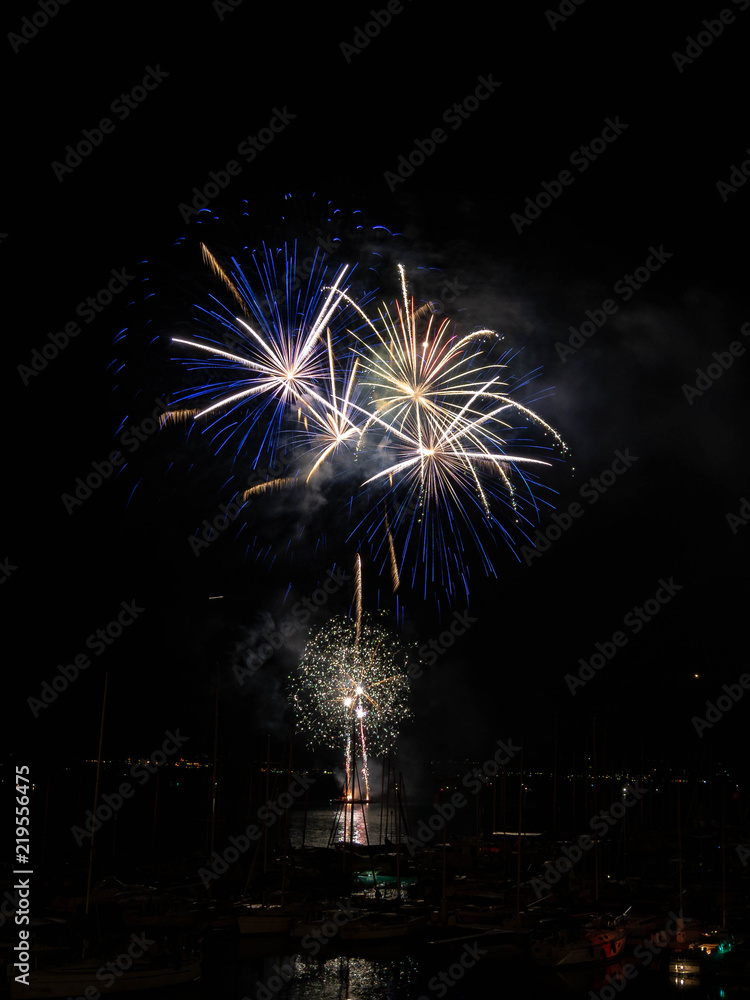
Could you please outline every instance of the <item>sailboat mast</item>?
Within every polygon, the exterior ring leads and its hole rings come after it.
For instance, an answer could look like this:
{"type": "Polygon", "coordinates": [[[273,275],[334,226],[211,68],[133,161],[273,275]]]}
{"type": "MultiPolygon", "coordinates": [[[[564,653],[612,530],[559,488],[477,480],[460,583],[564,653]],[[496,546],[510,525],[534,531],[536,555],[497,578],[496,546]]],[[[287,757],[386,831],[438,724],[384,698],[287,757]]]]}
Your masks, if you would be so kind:
{"type": "MultiPolygon", "coordinates": [[[[94,795],[92,814],[95,818],[98,802],[104,729],[109,673],[108,670],[105,674],[101,713],[94,795]]],[[[89,914],[94,855],[95,833],[98,824],[93,822],[90,839],[85,906],[85,916],[89,914]]]]}
{"type": "Polygon", "coordinates": [[[218,680],[219,667],[217,661],[215,672],[215,689],[214,722],[213,765],[212,771],[210,843],[209,854],[209,858],[213,857],[215,842],[216,814],[217,808],[218,755],[218,691],[219,687],[218,680]]]}

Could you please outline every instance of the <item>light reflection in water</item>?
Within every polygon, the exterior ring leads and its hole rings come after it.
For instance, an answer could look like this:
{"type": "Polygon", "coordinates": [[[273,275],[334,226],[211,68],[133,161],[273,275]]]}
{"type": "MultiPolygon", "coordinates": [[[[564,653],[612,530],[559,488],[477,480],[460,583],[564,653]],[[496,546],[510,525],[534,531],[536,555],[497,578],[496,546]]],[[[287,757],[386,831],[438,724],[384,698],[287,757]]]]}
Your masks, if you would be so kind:
{"type": "Polygon", "coordinates": [[[397,996],[418,996],[414,989],[418,976],[417,960],[407,956],[379,962],[363,957],[340,955],[324,961],[309,963],[304,966],[304,970],[290,982],[284,995],[285,1000],[373,1000],[397,996]]]}
{"type": "Polygon", "coordinates": [[[342,807],[336,820],[334,829],[333,842],[350,841],[361,844],[374,843],[378,843],[379,825],[379,806],[371,810],[370,804],[358,803],[341,803],[342,807]],[[374,819],[376,823],[376,829],[371,825],[374,819]]]}

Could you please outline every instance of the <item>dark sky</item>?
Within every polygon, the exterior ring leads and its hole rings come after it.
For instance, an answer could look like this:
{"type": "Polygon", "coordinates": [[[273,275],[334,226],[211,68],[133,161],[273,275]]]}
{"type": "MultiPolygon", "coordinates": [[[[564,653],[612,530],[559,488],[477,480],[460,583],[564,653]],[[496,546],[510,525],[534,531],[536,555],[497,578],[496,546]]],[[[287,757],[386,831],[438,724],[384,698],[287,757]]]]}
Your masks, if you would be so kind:
{"type": "MultiPolygon", "coordinates": [[[[194,751],[210,750],[213,685],[219,671],[226,752],[259,755],[266,730],[281,740],[288,724],[281,683],[303,647],[304,631],[296,632],[247,684],[239,686],[231,668],[265,625],[283,620],[294,600],[312,593],[333,562],[328,551],[302,551],[292,565],[249,561],[229,533],[197,558],[186,540],[226,497],[226,469],[177,433],[147,436],[127,467],[69,512],[61,497],[113,451],[124,426],[140,425],[186,377],[148,342],[169,324],[182,322],[202,288],[195,248],[206,231],[226,248],[282,238],[296,226],[283,195],[293,191],[303,240],[327,202],[404,235],[383,241],[384,259],[432,269],[465,288],[450,315],[503,330],[547,394],[537,407],[571,445],[571,458],[550,475],[560,516],[578,502],[580,515],[545,552],[528,559],[497,546],[495,580],[473,565],[469,629],[415,681],[408,752],[484,753],[509,734],[546,755],[556,714],[563,747],[582,749],[596,717],[615,760],[632,765],[644,751],[690,768],[727,761],[742,744],[750,694],[699,739],[692,721],[745,671],[747,528],[726,522],[749,494],[744,400],[748,387],[747,228],[749,193],[739,166],[750,158],[744,108],[748,2],[680,9],[661,20],[649,4],[585,2],[560,19],[541,4],[447,6],[394,2],[379,28],[368,5],[278,6],[240,4],[66,4],[45,23],[38,4],[5,10],[5,195],[0,248],[6,276],[6,499],[3,600],[11,692],[5,714],[19,726],[14,751],[94,756],[103,672],[110,669],[110,752],[150,753],[170,726],[194,732],[194,751]],[[123,601],[145,609],[37,719],[26,701],[86,647],[87,638],[120,614],[123,601]],[[565,680],[619,631],[625,638],[615,656],[573,695],[565,680]],[[28,370],[33,357],[71,322],[81,331],[39,371],[28,370]],[[684,393],[716,351],[730,366],[700,394],[684,393]],[[185,209],[214,172],[226,185],[202,216],[185,209]],[[78,307],[119,275],[126,287],[95,315],[78,307]],[[585,485],[612,468],[618,452],[633,457],[601,496],[585,485]],[[626,616],[658,593],[670,598],[638,629],[626,616]],[[572,352],[562,349],[589,311],[601,325],[572,352]],[[78,164],[64,159],[87,132],[95,143],[78,164]],[[404,178],[396,171],[419,147],[430,154],[404,178]],[[275,122],[273,140],[259,151],[248,139],[275,122]],[[625,278],[649,263],[648,280],[637,289],[625,278]]],[[[402,596],[405,639],[419,647],[447,630],[453,615],[407,591],[402,596]]],[[[271,528],[252,522],[247,534],[297,532],[299,511],[279,500],[271,528]]],[[[324,610],[346,612],[350,594],[343,588],[324,610]]],[[[372,570],[365,583],[371,607],[381,586],[372,570]]]]}

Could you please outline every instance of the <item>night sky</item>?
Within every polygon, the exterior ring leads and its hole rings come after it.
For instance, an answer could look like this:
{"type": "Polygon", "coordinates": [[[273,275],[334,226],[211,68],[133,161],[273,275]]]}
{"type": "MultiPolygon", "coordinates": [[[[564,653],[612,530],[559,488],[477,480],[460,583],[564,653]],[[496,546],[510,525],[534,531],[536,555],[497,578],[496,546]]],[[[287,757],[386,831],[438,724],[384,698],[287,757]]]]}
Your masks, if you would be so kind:
{"type": "MultiPolygon", "coordinates": [[[[190,752],[211,754],[214,686],[219,677],[223,755],[260,758],[269,731],[280,747],[290,728],[282,681],[301,653],[305,632],[299,630],[243,685],[231,668],[337,565],[348,569],[352,556],[334,530],[327,547],[302,547],[294,560],[255,561],[232,530],[196,556],[187,539],[229,499],[226,464],[175,429],[145,436],[122,469],[68,511],[63,496],[122,444],[123,429],[148,425],[158,400],[185,385],[186,373],[158,345],[213,285],[195,250],[206,232],[224,248],[313,234],[329,205],[401,236],[380,236],[384,260],[423,269],[424,298],[452,280],[464,289],[446,311],[460,325],[484,324],[504,333],[524,370],[540,369],[538,410],[562,435],[572,450],[547,476],[560,518],[576,503],[579,514],[543,552],[496,546],[494,579],[473,564],[468,629],[415,679],[404,757],[491,755],[496,739],[513,737],[549,767],[556,718],[563,766],[585,751],[595,717],[606,762],[637,769],[643,755],[689,769],[734,766],[744,745],[750,693],[700,737],[692,721],[746,672],[746,574],[750,512],[729,522],[749,499],[745,407],[750,359],[750,310],[746,301],[750,139],[744,107],[750,2],[681,7],[662,17],[647,3],[481,5],[269,5],[206,3],[64,4],[45,24],[39,3],[5,9],[5,180],[0,251],[7,279],[5,296],[6,502],[2,600],[6,619],[6,715],[18,733],[9,750],[35,759],[95,757],[103,673],[110,672],[106,754],[148,755],[176,725],[191,735],[190,752]],[[88,654],[92,665],[35,718],[27,700],[78,654],[88,654]],[[611,660],[573,694],[566,679],[618,632],[624,637],[611,660]],[[134,618],[99,654],[86,640],[123,612],[123,601],[134,618]],[[79,332],[36,372],[31,359],[72,322],[79,332]],[[191,204],[214,172],[227,182],[200,215],[191,204]],[[75,166],[65,165],[66,147],[82,142],[86,129],[99,141],[75,166]],[[649,622],[628,616],[659,592],[665,599],[649,622]],[[84,304],[112,282],[117,291],[99,312],[84,304]],[[273,124],[272,140],[259,150],[248,140],[273,124]]],[[[448,630],[454,614],[404,587],[403,640],[421,647],[448,630]]],[[[283,498],[244,531],[283,540],[297,532],[302,510],[283,498]]],[[[366,564],[365,605],[392,608],[386,580],[366,564]]],[[[347,613],[352,592],[343,587],[322,612],[347,613]]],[[[366,229],[354,251],[371,250],[372,229],[366,229]]]]}

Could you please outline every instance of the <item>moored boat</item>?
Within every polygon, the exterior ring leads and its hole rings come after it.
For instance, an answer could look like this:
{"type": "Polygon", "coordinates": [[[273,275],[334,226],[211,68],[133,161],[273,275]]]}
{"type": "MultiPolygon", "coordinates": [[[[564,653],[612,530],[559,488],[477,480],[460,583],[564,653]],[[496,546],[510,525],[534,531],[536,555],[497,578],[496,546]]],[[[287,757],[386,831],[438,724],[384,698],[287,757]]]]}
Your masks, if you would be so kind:
{"type": "Polygon", "coordinates": [[[341,927],[339,932],[342,940],[347,941],[363,941],[390,940],[408,937],[424,929],[427,924],[427,916],[404,917],[396,913],[367,913],[355,918],[341,927]]]}
{"type": "Polygon", "coordinates": [[[237,923],[240,935],[261,934],[281,934],[289,932],[296,916],[291,910],[277,905],[265,906],[261,904],[244,904],[237,907],[237,923]]]}
{"type": "Polygon", "coordinates": [[[680,977],[686,977],[696,976],[706,972],[713,968],[727,955],[731,953],[735,945],[733,934],[721,929],[711,929],[701,934],[687,945],[676,950],[670,958],[669,965],[669,974],[680,977]]]}
{"type": "Polygon", "coordinates": [[[112,973],[101,959],[93,958],[44,969],[32,970],[27,977],[28,986],[13,979],[10,983],[10,1000],[38,1000],[42,998],[59,998],[77,996],[95,996],[104,991],[116,993],[135,992],[184,984],[199,979],[201,974],[200,963],[194,959],[188,959],[176,967],[173,963],[160,965],[147,961],[135,961],[129,969],[118,969],[117,974],[112,973]]]}
{"type": "Polygon", "coordinates": [[[549,966],[593,965],[613,961],[623,952],[626,942],[626,931],[624,926],[606,927],[579,927],[562,925],[542,933],[538,931],[531,936],[530,951],[533,959],[539,964],[549,966]]]}

